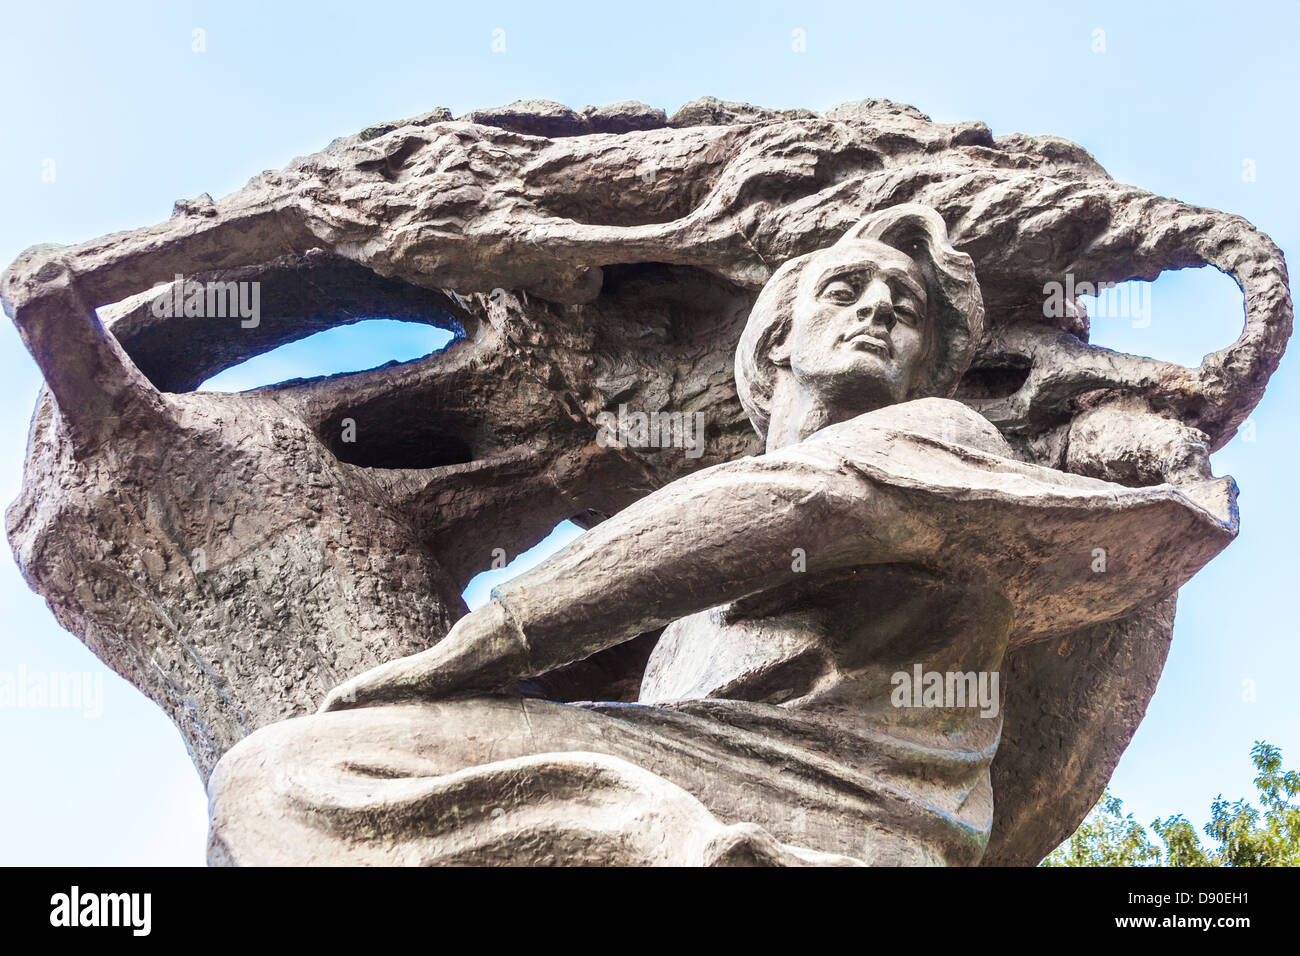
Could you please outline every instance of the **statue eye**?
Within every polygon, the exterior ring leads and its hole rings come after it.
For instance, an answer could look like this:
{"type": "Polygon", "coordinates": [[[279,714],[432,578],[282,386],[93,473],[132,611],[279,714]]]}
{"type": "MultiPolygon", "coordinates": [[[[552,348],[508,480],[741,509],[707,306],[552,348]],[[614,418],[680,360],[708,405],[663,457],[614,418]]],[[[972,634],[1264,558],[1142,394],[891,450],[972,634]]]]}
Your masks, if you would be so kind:
{"type": "Polygon", "coordinates": [[[918,302],[909,294],[898,295],[894,304],[894,313],[897,318],[908,325],[917,325],[921,318],[921,311],[918,302]]]}
{"type": "Polygon", "coordinates": [[[844,280],[834,280],[826,285],[822,292],[822,297],[831,301],[844,304],[851,303],[857,299],[857,292],[851,284],[844,280]]]}

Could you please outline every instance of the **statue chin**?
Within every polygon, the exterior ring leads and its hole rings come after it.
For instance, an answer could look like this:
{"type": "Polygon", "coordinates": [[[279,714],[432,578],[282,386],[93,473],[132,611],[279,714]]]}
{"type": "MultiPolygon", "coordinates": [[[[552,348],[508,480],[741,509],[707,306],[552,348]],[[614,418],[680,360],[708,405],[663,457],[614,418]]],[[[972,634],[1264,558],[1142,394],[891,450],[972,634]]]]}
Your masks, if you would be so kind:
{"type": "MultiPolygon", "coordinates": [[[[871,354],[861,354],[853,361],[819,369],[813,374],[796,370],[786,381],[787,389],[779,386],[773,400],[773,420],[792,415],[802,419],[815,419],[818,428],[904,401],[907,396],[907,386],[892,374],[892,370],[881,357],[871,354]]],[[[803,435],[810,433],[801,429],[803,435]]]]}
{"type": "Polygon", "coordinates": [[[878,368],[855,366],[836,377],[822,393],[835,406],[851,414],[859,414],[904,401],[906,397],[906,383],[878,368]]]}

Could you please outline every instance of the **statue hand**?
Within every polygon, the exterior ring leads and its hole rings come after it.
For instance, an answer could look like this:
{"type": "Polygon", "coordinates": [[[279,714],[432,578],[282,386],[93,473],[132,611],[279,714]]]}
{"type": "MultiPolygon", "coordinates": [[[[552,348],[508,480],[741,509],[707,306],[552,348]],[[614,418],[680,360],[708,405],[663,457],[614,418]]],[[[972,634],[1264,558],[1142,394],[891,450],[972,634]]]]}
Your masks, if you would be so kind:
{"type": "Polygon", "coordinates": [[[384,663],[346,681],[331,690],[319,712],[348,709],[390,702],[440,699],[455,695],[491,691],[529,673],[526,647],[500,604],[494,600],[459,620],[442,641],[425,651],[384,663]]]}

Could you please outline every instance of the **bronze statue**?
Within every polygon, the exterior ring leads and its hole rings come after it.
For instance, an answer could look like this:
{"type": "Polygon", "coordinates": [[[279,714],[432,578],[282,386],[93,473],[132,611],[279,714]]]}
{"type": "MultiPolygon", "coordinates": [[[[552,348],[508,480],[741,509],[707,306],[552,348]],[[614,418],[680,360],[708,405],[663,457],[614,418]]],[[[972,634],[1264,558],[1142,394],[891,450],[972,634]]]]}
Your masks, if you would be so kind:
{"type": "Polygon", "coordinates": [[[169,222],[68,247],[33,246],[3,273],[0,297],[47,381],[32,422],[22,492],[5,517],[17,563],[63,625],[171,716],[212,792],[214,862],[813,862],[1034,864],[1070,833],[1099,796],[1152,695],[1172,633],[1175,592],[1236,533],[1235,487],[1207,466],[1259,401],[1291,333],[1291,299],[1281,251],[1245,220],[1115,183],[1083,148],[1052,136],[996,135],[980,122],[934,123],[911,107],[873,99],[814,114],[700,100],[668,116],[636,103],[577,114],[555,104],[523,103],[453,119],[445,109],[341,138],[226,197],[179,201],[169,222]],[[1058,292],[1199,265],[1219,267],[1244,291],[1242,334],[1193,369],[1091,345],[1086,310],[1058,292]],[[374,316],[435,324],[456,332],[452,346],[413,362],[228,394],[193,391],[212,374],[314,331],[374,316]],[[591,530],[470,614],[460,594],[498,553],[519,554],[567,518],[591,530]],[[707,424],[668,443],[609,440],[613,411],[707,424]]]}
{"type": "Polygon", "coordinates": [[[535,569],[502,587],[428,651],[379,666],[332,690],[320,714],[265,728],[240,743],[218,764],[211,786],[214,858],[241,863],[775,863],[974,864],[988,841],[994,800],[989,771],[1002,728],[995,701],[938,699],[919,707],[893,693],[897,673],[995,676],[1009,642],[1077,628],[1165,595],[1236,534],[1231,482],[1190,475],[1196,495],[1168,485],[1140,490],[1018,462],[996,428],[967,406],[944,397],[960,380],[982,331],[983,309],[972,261],[951,247],[943,220],[929,207],[907,203],[870,215],[825,250],[798,257],[779,269],[757,300],[736,354],[738,390],[768,452],[685,476],[615,515],[535,569]],[[565,704],[491,694],[518,679],[536,676],[667,624],[648,665],[638,702],[565,704]],[[1105,574],[1092,568],[1094,547],[1110,555],[1105,574]]]}

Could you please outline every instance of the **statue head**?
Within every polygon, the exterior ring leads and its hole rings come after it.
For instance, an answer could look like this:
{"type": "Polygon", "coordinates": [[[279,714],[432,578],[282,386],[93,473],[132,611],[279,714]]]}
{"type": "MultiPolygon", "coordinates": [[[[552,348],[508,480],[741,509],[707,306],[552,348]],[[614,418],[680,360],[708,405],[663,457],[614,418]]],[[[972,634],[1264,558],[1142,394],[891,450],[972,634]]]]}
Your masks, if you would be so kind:
{"type": "Polygon", "coordinates": [[[983,306],[971,258],[952,248],[943,219],[927,205],[903,204],[874,213],[853,226],[833,245],[786,262],[774,275],[758,297],[741,338],[736,355],[736,380],[741,401],[760,435],[785,444],[796,419],[812,430],[886,405],[921,397],[951,395],[969,364],[982,330],[983,306]]]}

